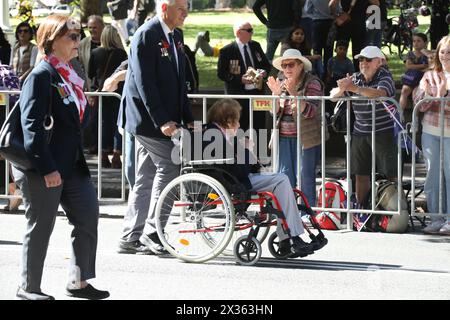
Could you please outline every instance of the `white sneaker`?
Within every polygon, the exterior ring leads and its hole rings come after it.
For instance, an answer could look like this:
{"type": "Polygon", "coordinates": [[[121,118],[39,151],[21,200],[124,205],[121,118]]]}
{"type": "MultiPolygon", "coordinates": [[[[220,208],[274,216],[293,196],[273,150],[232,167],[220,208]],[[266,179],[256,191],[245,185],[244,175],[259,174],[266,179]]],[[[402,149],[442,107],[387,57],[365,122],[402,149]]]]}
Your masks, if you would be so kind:
{"type": "Polygon", "coordinates": [[[431,222],[428,226],[423,229],[422,228],[423,233],[428,234],[436,234],[440,233],[440,229],[442,228],[446,221],[438,220],[437,221],[431,222]]]}
{"type": "Polygon", "coordinates": [[[445,223],[440,229],[439,232],[440,235],[450,235],[450,222],[445,223]]]}

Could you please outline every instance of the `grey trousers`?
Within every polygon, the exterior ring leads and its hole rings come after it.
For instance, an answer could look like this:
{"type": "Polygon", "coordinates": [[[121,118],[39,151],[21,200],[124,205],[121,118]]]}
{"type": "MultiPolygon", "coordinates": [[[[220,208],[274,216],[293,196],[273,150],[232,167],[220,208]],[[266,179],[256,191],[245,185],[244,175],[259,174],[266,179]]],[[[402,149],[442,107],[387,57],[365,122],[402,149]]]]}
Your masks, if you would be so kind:
{"type": "MultiPolygon", "coordinates": [[[[273,173],[271,174],[250,174],[249,178],[253,188],[252,191],[264,191],[271,192],[276,196],[283,211],[292,237],[298,236],[304,233],[304,230],[300,215],[292,188],[288,177],[282,173],[273,173]]],[[[278,220],[277,227],[277,233],[280,240],[288,239],[288,236],[282,230],[280,222],[278,220]]]]}
{"type": "Polygon", "coordinates": [[[77,283],[95,277],[95,268],[97,245],[97,231],[99,212],[99,207],[96,192],[89,176],[83,173],[78,169],[74,169],[72,177],[63,181],[61,185],[57,187],[47,188],[43,176],[35,172],[23,171],[13,167],[12,171],[16,182],[23,193],[23,200],[25,208],[25,216],[27,220],[27,225],[23,243],[22,272],[20,286],[25,290],[31,292],[41,292],[40,288],[44,264],[50,237],[54,227],[59,204],[62,206],[70,223],[74,227],[71,235],[72,245],[71,266],[69,282],[77,283]]]}
{"type": "Polygon", "coordinates": [[[137,152],[136,167],[136,179],[135,184],[129,196],[127,211],[124,218],[122,237],[122,241],[130,242],[138,240],[142,233],[149,234],[156,232],[155,216],[156,217],[155,209],[157,201],[161,192],[169,182],[179,176],[180,166],[172,161],[171,156],[174,145],[171,140],[152,138],[136,135],[135,137],[137,152]]]}

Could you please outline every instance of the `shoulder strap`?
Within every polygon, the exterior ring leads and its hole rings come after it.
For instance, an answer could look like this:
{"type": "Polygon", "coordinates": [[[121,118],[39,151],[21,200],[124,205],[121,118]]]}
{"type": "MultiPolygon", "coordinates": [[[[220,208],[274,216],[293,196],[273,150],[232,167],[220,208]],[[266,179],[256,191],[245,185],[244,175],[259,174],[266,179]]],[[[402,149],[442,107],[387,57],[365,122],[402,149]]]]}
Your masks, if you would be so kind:
{"type": "Polygon", "coordinates": [[[112,49],[111,52],[109,54],[107,62],[101,78],[99,79],[106,80],[104,79],[107,71],[109,67],[110,61],[114,51],[112,49]]]}

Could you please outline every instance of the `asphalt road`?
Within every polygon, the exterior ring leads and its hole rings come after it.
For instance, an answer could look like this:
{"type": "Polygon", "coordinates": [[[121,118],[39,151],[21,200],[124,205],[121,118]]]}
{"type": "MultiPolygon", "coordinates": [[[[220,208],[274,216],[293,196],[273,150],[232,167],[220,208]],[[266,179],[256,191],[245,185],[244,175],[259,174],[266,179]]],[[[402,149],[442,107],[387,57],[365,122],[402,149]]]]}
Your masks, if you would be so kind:
{"type": "MultiPolygon", "coordinates": [[[[99,227],[99,238],[97,258],[97,278],[92,281],[93,285],[110,291],[112,299],[128,299],[199,300],[210,299],[232,300],[261,299],[265,300],[344,299],[450,299],[450,237],[425,235],[418,233],[400,234],[360,233],[344,231],[325,232],[330,244],[307,258],[280,261],[272,258],[264,242],[263,247],[263,258],[256,266],[248,267],[237,265],[232,257],[220,257],[203,264],[185,263],[171,257],[160,258],[155,256],[121,255],[116,253],[117,243],[120,234],[122,220],[116,214],[123,210],[124,206],[103,207],[99,227]]],[[[0,300],[14,299],[15,293],[19,279],[22,235],[25,227],[25,218],[21,212],[16,214],[0,214],[0,300]]],[[[54,295],[56,299],[72,299],[65,296],[64,292],[68,271],[67,267],[70,255],[69,247],[71,227],[64,216],[59,216],[57,220],[48,251],[42,283],[42,291],[54,295]]]]}

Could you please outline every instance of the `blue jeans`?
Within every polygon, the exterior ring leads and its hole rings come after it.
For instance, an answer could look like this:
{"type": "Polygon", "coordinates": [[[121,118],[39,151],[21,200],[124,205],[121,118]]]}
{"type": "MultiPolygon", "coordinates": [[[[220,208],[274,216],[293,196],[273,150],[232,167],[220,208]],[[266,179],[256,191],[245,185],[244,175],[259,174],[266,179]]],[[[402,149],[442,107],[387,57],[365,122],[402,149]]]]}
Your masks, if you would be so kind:
{"type": "Polygon", "coordinates": [[[125,158],[125,175],[131,189],[132,187],[133,189],[135,182],[135,139],[133,135],[134,134],[128,133],[130,132],[125,131],[125,143],[126,147],[125,158]]]}
{"type": "Polygon", "coordinates": [[[292,29],[292,27],[288,27],[286,28],[278,29],[274,29],[268,28],[267,33],[267,44],[266,55],[267,59],[271,62],[272,61],[279,43],[286,39],[289,33],[292,29]]]}
{"type": "MultiPolygon", "coordinates": [[[[310,206],[316,206],[316,168],[321,160],[321,145],[319,145],[314,147],[302,150],[301,157],[302,168],[301,169],[301,191],[305,194],[310,206]]],[[[279,137],[279,161],[278,172],[283,173],[287,175],[293,188],[297,185],[297,138],[279,137]]]]}
{"type": "MultiPolygon", "coordinates": [[[[422,147],[424,156],[426,160],[427,174],[424,187],[424,191],[427,197],[427,207],[429,213],[438,213],[439,209],[439,185],[440,163],[440,137],[423,132],[422,135],[422,147]]],[[[443,163],[444,175],[442,202],[443,213],[448,214],[450,210],[450,138],[444,136],[444,159],[443,163]]],[[[439,219],[439,217],[432,217],[432,220],[439,219]]]]}

